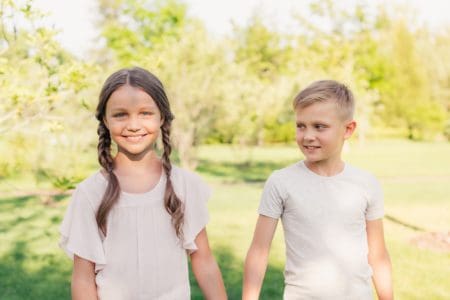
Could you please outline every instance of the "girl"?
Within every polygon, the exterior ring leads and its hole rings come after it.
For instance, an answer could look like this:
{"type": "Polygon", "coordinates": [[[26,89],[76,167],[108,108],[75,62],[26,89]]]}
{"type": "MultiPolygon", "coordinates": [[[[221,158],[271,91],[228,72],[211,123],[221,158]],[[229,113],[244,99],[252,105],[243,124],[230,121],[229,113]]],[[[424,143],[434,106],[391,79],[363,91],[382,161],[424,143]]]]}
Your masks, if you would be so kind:
{"type": "Polygon", "coordinates": [[[209,188],[197,175],[171,165],[170,159],[171,147],[169,136],[173,116],[162,84],[154,75],[143,69],[137,67],[117,71],[106,80],[100,94],[96,115],[98,122],[98,159],[102,169],[86,179],[77,186],[61,226],[61,246],[74,261],[72,280],[72,299],[190,299],[187,257],[189,253],[194,274],[206,299],[226,299],[225,289],[219,269],[209,247],[205,226],[208,220],[206,202],[210,194],[209,188]],[[154,151],[155,142],[161,133],[164,150],[160,159],[154,151]],[[117,155],[111,157],[111,139],[117,146],[117,155]]]}

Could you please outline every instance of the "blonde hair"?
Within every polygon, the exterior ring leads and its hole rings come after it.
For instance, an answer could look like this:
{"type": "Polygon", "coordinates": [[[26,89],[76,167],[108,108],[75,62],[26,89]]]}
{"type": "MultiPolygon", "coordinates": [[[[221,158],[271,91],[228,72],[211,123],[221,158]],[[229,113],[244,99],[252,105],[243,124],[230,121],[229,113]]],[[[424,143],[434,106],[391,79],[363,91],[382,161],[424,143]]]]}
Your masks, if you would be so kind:
{"type": "Polygon", "coordinates": [[[295,98],[293,102],[293,107],[294,109],[306,107],[314,103],[319,102],[334,101],[336,104],[340,114],[344,120],[353,119],[354,109],[354,97],[350,89],[343,84],[333,80],[321,80],[314,82],[301,91],[295,98]]]}

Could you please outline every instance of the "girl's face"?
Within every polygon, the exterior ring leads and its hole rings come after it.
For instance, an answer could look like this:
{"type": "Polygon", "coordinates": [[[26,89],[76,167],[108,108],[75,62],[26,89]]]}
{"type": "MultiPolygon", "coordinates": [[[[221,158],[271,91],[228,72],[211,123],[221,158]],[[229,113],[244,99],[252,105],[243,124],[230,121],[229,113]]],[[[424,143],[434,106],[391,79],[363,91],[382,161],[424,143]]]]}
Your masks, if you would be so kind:
{"type": "Polygon", "coordinates": [[[111,94],[106,106],[104,121],[110,133],[112,139],[118,146],[118,152],[124,154],[129,157],[142,157],[146,154],[152,151],[155,142],[160,132],[160,128],[163,123],[160,111],[151,96],[141,89],[128,85],[123,85],[111,94]]]}

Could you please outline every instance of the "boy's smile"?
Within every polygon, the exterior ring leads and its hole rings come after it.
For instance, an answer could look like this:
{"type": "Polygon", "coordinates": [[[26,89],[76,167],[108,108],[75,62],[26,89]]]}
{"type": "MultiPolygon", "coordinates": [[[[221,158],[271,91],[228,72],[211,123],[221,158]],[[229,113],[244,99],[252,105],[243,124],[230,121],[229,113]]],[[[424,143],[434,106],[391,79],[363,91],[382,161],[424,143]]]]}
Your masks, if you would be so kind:
{"type": "Polygon", "coordinates": [[[351,136],[355,128],[356,122],[350,120],[344,121],[339,113],[339,109],[333,99],[325,102],[316,102],[305,107],[297,107],[295,111],[296,115],[296,123],[297,127],[296,134],[296,140],[300,149],[305,156],[305,161],[310,168],[316,168],[335,169],[336,166],[341,164],[341,152],[344,141],[351,136]]]}

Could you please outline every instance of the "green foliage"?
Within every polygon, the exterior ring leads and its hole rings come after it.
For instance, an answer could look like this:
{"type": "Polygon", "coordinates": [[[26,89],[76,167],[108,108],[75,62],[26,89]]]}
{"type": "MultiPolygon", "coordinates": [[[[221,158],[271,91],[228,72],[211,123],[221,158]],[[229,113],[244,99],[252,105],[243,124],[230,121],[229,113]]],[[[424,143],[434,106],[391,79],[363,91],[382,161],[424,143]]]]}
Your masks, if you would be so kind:
{"type": "Polygon", "coordinates": [[[235,38],[236,42],[235,57],[235,63],[244,65],[248,71],[250,76],[256,76],[267,83],[281,74],[285,72],[292,54],[292,48],[290,45],[289,37],[270,30],[259,15],[254,15],[248,24],[244,28],[235,27],[235,38]]]}
{"type": "Polygon", "coordinates": [[[160,45],[170,40],[177,40],[181,35],[180,31],[186,24],[186,6],[177,0],[159,1],[127,0],[99,0],[100,7],[102,35],[106,39],[107,48],[113,52],[120,65],[128,65],[139,64],[140,60],[160,45]]]}
{"type": "Polygon", "coordinates": [[[412,27],[406,12],[402,18],[388,13],[384,6],[374,9],[363,1],[350,9],[332,1],[313,1],[308,11],[294,13],[291,20],[296,22],[295,31],[288,34],[276,31],[262,14],[255,13],[246,25],[236,26],[230,36],[213,37],[200,21],[190,16],[188,6],[179,0],[99,0],[99,21],[101,46],[86,60],[76,59],[66,52],[55,39],[55,32],[40,21],[46,17],[35,8],[32,1],[2,1],[0,32],[0,146],[6,153],[0,160],[0,176],[7,178],[44,170],[56,178],[80,177],[87,166],[96,165],[96,122],[93,115],[100,87],[107,75],[118,68],[139,65],[153,71],[164,83],[176,118],[173,130],[174,143],[181,164],[194,168],[197,164],[196,147],[203,143],[228,143],[243,146],[287,142],[294,140],[293,115],[291,101],[300,90],[314,80],[332,78],[345,82],[353,91],[357,99],[356,118],[359,124],[357,134],[360,139],[387,133],[418,140],[449,139],[447,123],[450,119],[450,31],[430,31],[423,27],[412,27]],[[89,159],[78,162],[82,153],[90,153],[89,159]]]}
{"type": "Polygon", "coordinates": [[[403,20],[390,24],[392,29],[390,36],[392,42],[391,55],[393,59],[391,63],[391,70],[386,79],[386,87],[380,90],[384,117],[387,123],[396,126],[405,126],[408,130],[408,138],[413,139],[423,139],[427,131],[442,131],[443,123],[445,119],[445,109],[432,99],[431,86],[426,70],[425,62],[421,61],[416,49],[414,33],[410,32],[403,20]]]}
{"type": "Polygon", "coordinates": [[[66,190],[73,189],[75,188],[77,183],[81,181],[72,178],[62,177],[56,177],[52,183],[52,185],[56,188],[62,190],[66,190]]]}

